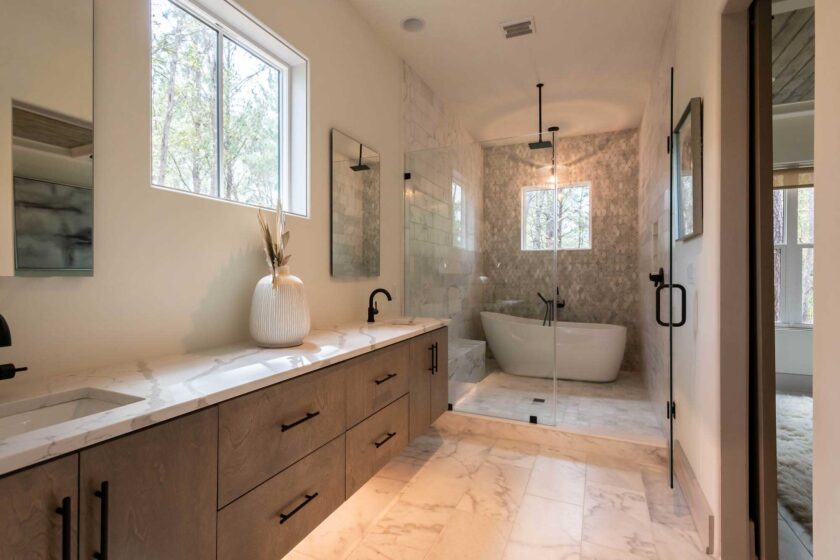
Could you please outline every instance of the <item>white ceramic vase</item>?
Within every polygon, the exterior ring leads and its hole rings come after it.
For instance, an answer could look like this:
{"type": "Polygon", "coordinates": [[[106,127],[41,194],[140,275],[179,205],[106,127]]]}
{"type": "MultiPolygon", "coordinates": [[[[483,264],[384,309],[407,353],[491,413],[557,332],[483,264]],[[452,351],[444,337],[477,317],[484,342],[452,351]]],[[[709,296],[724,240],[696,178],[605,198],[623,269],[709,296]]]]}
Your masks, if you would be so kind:
{"type": "Polygon", "coordinates": [[[279,267],[276,280],[269,274],[258,281],[253,295],[250,318],[250,333],[259,346],[277,348],[296,346],[301,344],[310,331],[310,316],[303,283],[299,278],[291,274],[288,266],[279,267]]]}

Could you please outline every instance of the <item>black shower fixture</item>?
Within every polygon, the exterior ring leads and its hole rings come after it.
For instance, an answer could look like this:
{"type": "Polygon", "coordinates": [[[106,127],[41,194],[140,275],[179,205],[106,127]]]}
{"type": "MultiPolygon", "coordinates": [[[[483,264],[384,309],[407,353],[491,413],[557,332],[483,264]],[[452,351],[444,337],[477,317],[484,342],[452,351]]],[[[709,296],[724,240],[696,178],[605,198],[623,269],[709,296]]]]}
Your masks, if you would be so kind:
{"type": "Polygon", "coordinates": [[[551,141],[543,140],[542,117],[542,89],[544,85],[543,83],[539,83],[535,86],[538,88],[538,115],[539,137],[538,141],[529,143],[529,148],[533,150],[553,147],[551,141]]]}
{"type": "Polygon", "coordinates": [[[357,165],[353,165],[349,168],[355,172],[369,170],[370,168],[368,165],[363,163],[362,160],[363,146],[360,142],[359,153],[359,159],[357,165]]]}

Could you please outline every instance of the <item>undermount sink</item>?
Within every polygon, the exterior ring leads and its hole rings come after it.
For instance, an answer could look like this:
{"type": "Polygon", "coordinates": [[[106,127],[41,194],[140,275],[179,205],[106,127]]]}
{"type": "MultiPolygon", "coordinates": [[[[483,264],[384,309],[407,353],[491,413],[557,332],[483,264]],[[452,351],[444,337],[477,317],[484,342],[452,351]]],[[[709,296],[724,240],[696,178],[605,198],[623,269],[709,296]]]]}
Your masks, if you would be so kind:
{"type": "Polygon", "coordinates": [[[0,404],[0,441],[18,435],[127,405],[143,400],[139,397],[100,389],[87,387],[33,398],[25,400],[0,404]]]}

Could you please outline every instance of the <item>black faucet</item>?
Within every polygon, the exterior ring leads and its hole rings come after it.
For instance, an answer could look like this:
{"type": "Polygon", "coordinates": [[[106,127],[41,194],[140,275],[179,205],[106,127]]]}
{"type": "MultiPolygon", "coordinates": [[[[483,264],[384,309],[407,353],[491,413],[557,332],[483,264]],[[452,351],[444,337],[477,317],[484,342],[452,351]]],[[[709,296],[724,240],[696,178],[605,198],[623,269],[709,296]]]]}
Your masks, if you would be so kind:
{"type": "Polygon", "coordinates": [[[392,301],[392,296],[386,289],[382,288],[376,288],[370,295],[369,300],[368,315],[367,322],[372,324],[375,320],[375,317],[379,312],[377,304],[374,300],[375,296],[379,293],[383,293],[387,297],[388,301],[392,301]]]}
{"type": "MultiPolygon", "coordinates": [[[[10,379],[15,377],[16,373],[27,371],[27,367],[17,368],[13,363],[9,363],[5,364],[0,364],[0,380],[10,379]]],[[[0,347],[8,347],[12,345],[10,329],[4,317],[0,314],[0,347]]]]}

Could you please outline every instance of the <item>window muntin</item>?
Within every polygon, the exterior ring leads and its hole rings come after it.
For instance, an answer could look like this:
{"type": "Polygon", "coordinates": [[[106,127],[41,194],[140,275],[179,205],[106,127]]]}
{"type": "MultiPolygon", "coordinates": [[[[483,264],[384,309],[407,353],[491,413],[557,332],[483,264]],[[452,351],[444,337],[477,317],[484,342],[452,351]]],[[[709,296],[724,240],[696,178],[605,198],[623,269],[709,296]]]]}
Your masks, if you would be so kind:
{"type": "Polygon", "coordinates": [[[774,274],[775,320],[778,325],[785,325],[810,327],[813,323],[814,300],[813,277],[813,259],[814,249],[813,220],[814,212],[813,203],[814,191],[812,186],[778,189],[774,190],[774,274]]]}
{"type": "MultiPolygon", "coordinates": [[[[222,25],[199,9],[178,0],[152,0],[152,181],[154,185],[266,208],[275,208],[278,195],[283,195],[285,209],[295,214],[306,215],[308,208],[308,173],[302,169],[291,175],[289,160],[306,162],[306,128],[301,126],[306,120],[306,100],[298,95],[297,126],[290,117],[290,66],[222,25]],[[302,141],[292,158],[290,132],[302,141]]],[[[258,26],[263,44],[274,41],[278,47],[268,50],[288,53],[303,70],[298,81],[305,85],[306,62],[258,26]]]]}
{"type": "Polygon", "coordinates": [[[557,186],[523,187],[522,193],[521,249],[526,251],[553,250],[579,250],[591,249],[591,219],[590,182],[557,186]]]}

